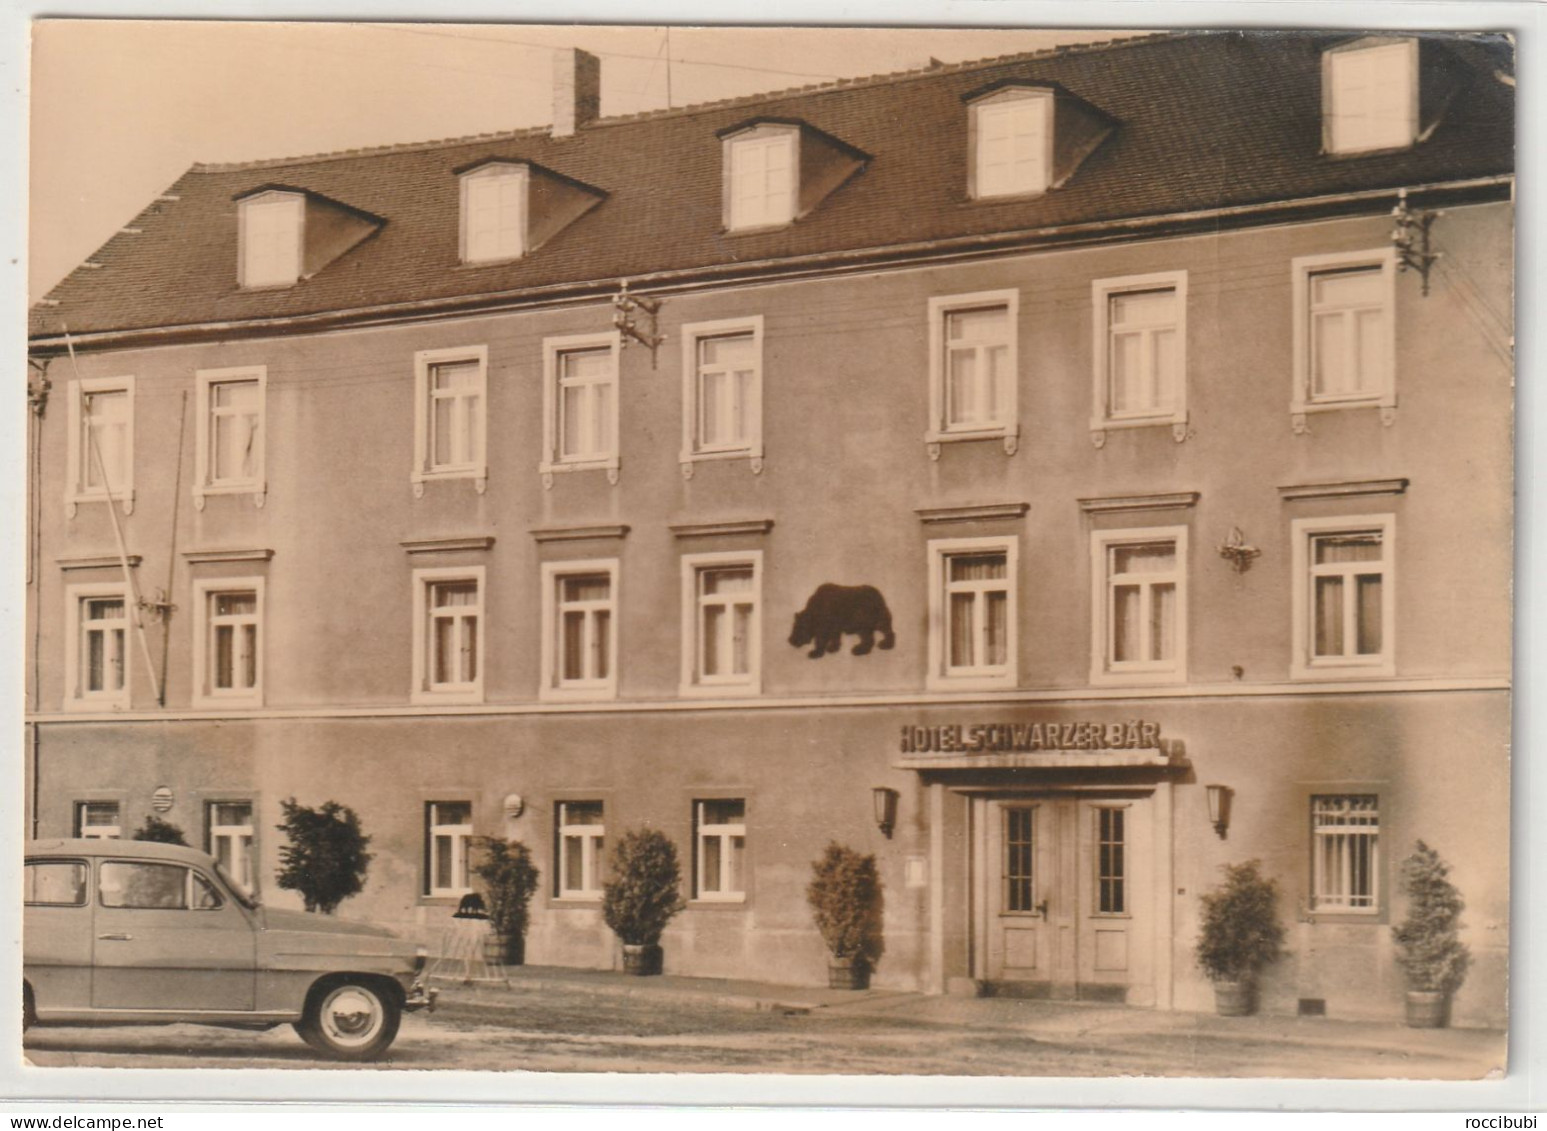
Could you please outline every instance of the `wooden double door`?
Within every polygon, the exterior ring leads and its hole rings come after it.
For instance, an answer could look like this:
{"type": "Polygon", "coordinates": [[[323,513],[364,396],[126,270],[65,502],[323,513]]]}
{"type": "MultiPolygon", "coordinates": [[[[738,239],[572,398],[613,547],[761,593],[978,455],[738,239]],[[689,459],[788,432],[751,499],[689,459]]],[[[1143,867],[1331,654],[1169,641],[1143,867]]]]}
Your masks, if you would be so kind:
{"type": "Polygon", "coordinates": [[[1154,844],[1152,806],[1148,796],[1065,794],[981,798],[977,803],[979,965],[992,993],[1118,1001],[1143,1005],[1154,1004],[1154,844]]]}

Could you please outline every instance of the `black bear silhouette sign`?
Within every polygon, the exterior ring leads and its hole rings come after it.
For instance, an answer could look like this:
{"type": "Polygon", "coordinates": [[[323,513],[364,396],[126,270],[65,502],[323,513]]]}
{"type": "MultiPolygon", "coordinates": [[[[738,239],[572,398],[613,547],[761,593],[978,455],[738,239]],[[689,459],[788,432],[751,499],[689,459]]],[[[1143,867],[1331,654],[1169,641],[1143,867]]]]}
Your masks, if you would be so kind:
{"type": "Polygon", "coordinates": [[[852,655],[867,655],[877,646],[876,635],[880,634],[879,647],[884,650],[893,649],[895,642],[891,614],[880,591],[869,585],[847,586],[824,582],[815,590],[802,610],[796,614],[789,643],[796,647],[813,646],[807,657],[815,659],[839,650],[845,633],[857,635],[860,639],[851,650],[852,655]]]}

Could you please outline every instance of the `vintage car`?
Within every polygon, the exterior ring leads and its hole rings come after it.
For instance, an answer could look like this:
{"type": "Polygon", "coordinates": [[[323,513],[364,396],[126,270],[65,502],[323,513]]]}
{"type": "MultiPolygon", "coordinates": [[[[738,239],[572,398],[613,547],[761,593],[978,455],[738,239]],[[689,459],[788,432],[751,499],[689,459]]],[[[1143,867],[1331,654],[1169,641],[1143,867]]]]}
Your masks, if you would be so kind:
{"type": "Polygon", "coordinates": [[[381,1056],[395,1039],[403,1012],[433,1006],[433,993],[421,984],[426,952],[382,928],[321,915],[265,908],[225,875],[210,856],[186,847],[144,842],[99,839],[36,841],[25,846],[23,1023],[154,1024],[192,1022],[263,1030],[288,1021],[311,1047],[338,1060],[367,1060],[381,1056]]]}

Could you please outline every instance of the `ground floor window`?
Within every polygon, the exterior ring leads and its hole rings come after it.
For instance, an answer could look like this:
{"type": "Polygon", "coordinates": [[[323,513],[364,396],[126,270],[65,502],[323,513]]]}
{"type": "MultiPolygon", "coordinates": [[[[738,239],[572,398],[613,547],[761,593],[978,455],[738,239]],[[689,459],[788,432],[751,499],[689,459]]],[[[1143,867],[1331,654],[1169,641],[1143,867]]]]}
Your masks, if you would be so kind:
{"type": "Polygon", "coordinates": [[[557,845],[556,893],[559,897],[595,899],[602,895],[602,868],[604,845],[604,804],[600,801],[568,801],[557,803],[555,824],[557,845]]]}
{"type": "Polygon", "coordinates": [[[472,833],[472,805],[465,801],[431,801],[425,805],[425,841],[426,873],[425,894],[431,896],[460,896],[470,891],[468,857],[468,848],[472,833]]]}
{"type": "Polygon", "coordinates": [[[1312,904],[1314,910],[1368,912],[1377,911],[1379,898],[1378,871],[1379,807],[1377,794],[1320,795],[1312,797],[1312,904]]]}
{"type": "Polygon", "coordinates": [[[746,802],[741,798],[695,801],[695,898],[708,901],[739,901],[745,898],[744,864],[746,833],[746,802]]]}
{"type": "Polygon", "coordinates": [[[74,835],[79,838],[90,839],[119,839],[122,834],[119,802],[114,801],[82,801],[75,805],[74,835]]]}
{"type": "Polygon", "coordinates": [[[255,874],[253,808],[251,802],[210,802],[207,809],[208,851],[216,860],[225,875],[248,891],[253,891],[255,874]]]}

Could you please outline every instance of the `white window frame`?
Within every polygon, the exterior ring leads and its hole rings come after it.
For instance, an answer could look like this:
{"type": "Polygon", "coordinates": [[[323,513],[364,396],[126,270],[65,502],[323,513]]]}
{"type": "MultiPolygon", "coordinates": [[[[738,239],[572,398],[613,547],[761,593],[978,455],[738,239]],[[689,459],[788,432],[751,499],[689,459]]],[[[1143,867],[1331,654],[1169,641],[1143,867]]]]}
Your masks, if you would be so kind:
{"type": "Polygon", "coordinates": [[[414,356],[415,376],[415,454],[411,479],[416,497],[422,496],[425,483],[432,480],[455,479],[473,479],[478,493],[482,494],[486,489],[488,473],[487,463],[489,406],[488,399],[488,349],[486,345],[417,351],[414,356]],[[471,460],[457,463],[433,464],[433,437],[434,415],[431,402],[433,397],[432,372],[436,366],[475,362],[478,367],[477,395],[479,407],[479,418],[473,431],[476,450],[471,460]]]}
{"type": "Polygon", "coordinates": [[[791,224],[799,213],[800,157],[799,127],[779,124],[763,124],[750,127],[722,139],[722,218],[726,231],[752,231],[776,229],[791,224]],[[783,211],[772,218],[759,217],[748,220],[738,214],[735,189],[737,153],[753,146],[772,148],[780,143],[787,148],[789,179],[787,203],[783,211]]]}
{"type": "MultiPolygon", "coordinates": [[[[1395,675],[1396,631],[1396,515],[1387,514],[1295,519],[1291,525],[1293,582],[1292,586],[1293,650],[1291,674],[1294,679],[1334,679],[1391,677],[1395,675]],[[1381,576],[1382,653],[1369,656],[1313,657],[1315,608],[1312,572],[1321,567],[1312,567],[1311,543],[1317,535],[1353,534],[1365,532],[1380,534],[1383,558],[1378,562],[1345,563],[1352,568],[1337,572],[1370,574],[1377,565],[1381,576]]],[[[1345,620],[1345,634],[1350,638],[1357,638],[1357,620],[1345,620]]],[[[1345,584],[1344,602],[1357,600],[1354,586],[1345,584]]]]}
{"type": "Polygon", "coordinates": [[[132,664],[131,653],[134,645],[135,626],[132,595],[128,586],[121,582],[70,585],[66,587],[67,630],[66,641],[66,686],[63,708],[78,711],[127,710],[131,704],[132,664]],[[83,614],[85,603],[93,599],[114,599],[122,601],[124,609],[122,624],[123,639],[122,650],[123,686],[114,690],[90,691],[86,689],[82,666],[85,661],[84,634],[87,621],[83,614]]]}
{"type": "Polygon", "coordinates": [[[486,646],[488,631],[486,568],[479,566],[415,569],[413,573],[413,669],[411,702],[418,704],[475,704],[483,702],[486,646]],[[477,622],[477,640],[474,652],[475,676],[474,681],[440,685],[432,684],[431,643],[429,625],[431,587],[439,583],[471,582],[476,585],[478,601],[473,605],[456,607],[470,609],[477,622]]]}
{"type": "Polygon", "coordinates": [[[1170,424],[1177,443],[1186,439],[1188,422],[1187,401],[1188,370],[1187,363],[1187,314],[1188,272],[1182,270],[1093,280],[1092,285],[1093,313],[1093,387],[1091,433],[1098,447],[1105,443],[1105,433],[1109,430],[1170,424]],[[1114,297],[1128,294],[1172,290],[1176,307],[1174,327],[1177,344],[1174,402],[1169,409],[1159,407],[1134,412],[1116,413],[1111,404],[1111,304],[1114,297]]]}
{"type": "Polygon", "coordinates": [[[1322,71],[1323,149],[1327,154],[1344,155],[1384,152],[1408,148],[1420,139],[1419,106],[1419,48],[1417,39],[1402,38],[1366,37],[1325,50],[1321,57],[1322,71]],[[1407,114],[1401,139],[1374,145],[1352,145],[1339,137],[1335,69],[1338,60],[1364,52],[1405,50],[1407,58],[1406,90],[1407,114]]]}
{"type": "Polygon", "coordinates": [[[1019,577],[1017,536],[933,540],[928,543],[928,668],[926,688],[941,691],[1003,689],[1017,685],[1019,653],[1018,606],[1019,577]],[[949,667],[950,605],[948,598],[948,560],[960,556],[973,556],[998,553],[1005,555],[1006,619],[1006,664],[953,669],[949,667]]]}
{"type": "Polygon", "coordinates": [[[606,470],[610,483],[617,483],[620,466],[620,445],[619,418],[621,394],[620,364],[621,338],[617,331],[603,333],[574,335],[546,338],[543,343],[544,375],[544,446],[539,468],[545,487],[551,486],[553,474],[587,470],[606,470]],[[609,426],[612,440],[611,450],[588,454],[583,457],[565,457],[562,453],[560,356],[567,353],[592,351],[608,348],[610,354],[612,394],[609,426]]]}
{"type": "Polygon", "coordinates": [[[605,800],[577,798],[557,801],[555,805],[556,865],[555,899],[595,901],[602,899],[605,862],[600,846],[605,843],[607,815],[605,800]],[[570,806],[599,806],[602,817],[601,824],[567,824],[567,814],[570,806]],[[576,850],[580,853],[581,885],[578,889],[566,887],[570,854],[568,838],[575,838],[580,842],[576,850]]]}
{"type": "Polygon", "coordinates": [[[698,461],[750,458],[753,474],[761,473],[764,456],[762,417],[764,350],[764,322],[762,314],[745,317],[687,324],[682,327],[683,387],[683,435],[679,460],[685,476],[691,477],[693,464],[698,461]],[[754,361],[747,402],[743,407],[746,435],[736,443],[711,446],[702,443],[699,345],[704,340],[750,336],[754,361]]]}
{"type": "MultiPolygon", "coordinates": [[[[1310,912],[1324,915],[1378,916],[1382,913],[1381,854],[1381,801],[1379,793],[1344,793],[1316,792],[1310,796],[1311,851],[1310,912]],[[1350,840],[1355,837],[1372,840],[1369,850],[1368,876],[1369,880],[1368,905],[1358,906],[1347,902],[1354,895],[1351,891],[1340,897],[1328,893],[1323,855],[1319,848],[1319,840],[1324,836],[1350,840]],[[1316,822],[1319,815],[1318,801],[1374,800],[1374,810],[1352,810],[1353,814],[1364,814],[1374,818],[1375,824],[1352,823],[1321,826],[1316,822]]],[[[1351,857],[1346,846],[1341,858],[1346,867],[1351,857]]],[[[1350,875],[1346,887],[1352,887],[1350,875]]]]}
{"type": "Polygon", "coordinates": [[[72,831],[78,839],[121,839],[123,835],[122,828],[122,814],[123,806],[121,801],[110,799],[74,801],[73,826],[72,831]],[[88,824],[85,820],[88,808],[92,806],[112,806],[115,814],[115,823],[110,825],[102,824],[88,824]]]}
{"type": "Polygon", "coordinates": [[[763,603],[762,590],[763,556],[760,550],[689,554],[681,558],[682,658],[680,692],[683,696],[738,696],[755,695],[761,692],[761,662],[763,603]],[[725,568],[751,568],[752,574],[750,597],[752,612],[749,620],[748,673],[727,676],[702,674],[700,575],[705,571],[725,568]]]}
{"type": "Polygon", "coordinates": [[[206,496],[224,494],[252,494],[258,506],[263,506],[266,493],[266,454],[267,432],[266,409],[266,366],[245,366],[197,371],[196,468],[192,491],[196,508],[203,510],[206,496]],[[217,410],[214,405],[214,386],[228,384],[254,384],[257,390],[257,410],[254,473],[251,477],[220,479],[215,478],[215,450],[216,430],[211,426],[217,410]]]}
{"type": "Polygon", "coordinates": [[[72,379],[68,387],[68,420],[67,455],[69,463],[65,500],[69,517],[75,516],[77,504],[112,500],[121,504],[126,515],[133,513],[135,496],[134,481],[135,449],[135,378],[131,376],[72,379]],[[90,394],[122,392],[126,394],[124,482],[92,488],[85,473],[87,459],[97,460],[98,455],[85,440],[85,400],[90,394]]]}
{"type": "Polygon", "coordinates": [[[749,805],[744,797],[708,797],[695,799],[693,805],[694,843],[693,878],[693,900],[700,902],[727,903],[744,903],[747,898],[746,886],[750,869],[749,862],[746,816],[749,805]],[[705,859],[704,842],[712,838],[721,841],[719,891],[705,891],[705,859]],[[704,818],[706,804],[741,803],[743,810],[742,820],[738,823],[708,824],[704,818]],[[730,848],[730,841],[737,836],[742,840],[742,888],[734,889],[729,887],[732,854],[730,848]]]}
{"type": "Polygon", "coordinates": [[[255,822],[256,806],[250,798],[231,798],[220,800],[206,800],[205,808],[207,852],[212,858],[219,859],[218,845],[222,841],[231,841],[231,858],[233,866],[225,869],[229,878],[241,885],[245,891],[252,893],[257,891],[257,872],[255,822]],[[218,824],[216,819],[219,808],[244,805],[249,809],[248,820],[245,825],[218,824]]]}
{"type": "Polygon", "coordinates": [[[1007,454],[1015,454],[1020,432],[1018,412],[1019,360],[1019,290],[1007,289],[936,297],[928,299],[930,400],[930,425],[924,437],[932,458],[938,458],[942,442],[1002,439],[1007,454]],[[949,403],[946,320],[952,313],[997,306],[1005,307],[1008,331],[1007,352],[1007,381],[999,391],[1003,401],[999,420],[990,424],[969,426],[952,425],[949,420],[949,403]]]}
{"type": "Polygon", "coordinates": [[[256,194],[240,201],[238,209],[239,226],[239,285],[245,290],[260,290],[292,287],[305,273],[305,240],[306,204],[305,197],[301,193],[273,190],[256,194]],[[256,265],[249,261],[249,239],[250,209],[254,207],[270,206],[282,202],[286,203],[294,214],[295,236],[294,274],[286,272],[264,277],[255,277],[253,272],[256,265]]]}
{"type": "Polygon", "coordinates": [[[507,262],[521,258],[528,250],[530,219],[530,170],[523,164],[493,162],[463,173],[459,179],[459,258],[462,263],[472,265],[507,262]],[[518,218],[513,236],[505,227],[495,233],[494,246],[490,248],[474,248],[474,235],[470,226],[472,217],[471,198],[477,184],[507,180],[519,182],[518,218]]]}
{"type": "MultiPolygon", "coordinates": [[[[1091,658],[1091,683],[1097,685],[1121,685],[1186,682],[1188,663],[1188,527],[1172,526],[1092,531],[1091,538],[1092,612],[1091,658]],[[1174,633],[1175,653],[1172,660],[1115,661],[1113,657],[1113,577],[1110,571],[1112,550],[1130,546],[1156,546],[1166,544],[1173,545],[1176,564],[1172,573],[1131,575],[1148,583],[1168,581],[1174,584],[1176,596],[1174,633]]],[[[1141,616],[1141,632],[1148,634],[1148,618],[1141,616]]],[[[1148,596],[1140,599],[1147,608],[1148,596]]]]}
{"type": "Polygon", "coordinates": [[[984,96],[970,103],[968,129],[969,140],[968,181],[968,196],[977,200],[996,200],[1041,195],[1052,187],[1054,180],[1054,94],[1048,90],[1019,87],[1009,87],[984,96]],[[985,189],[983,182],[981,138],[983,132],[981,118],[985,112],[994,113],[1020,104],[1030,104],[1040,111],[1041,119],[1042,177],[996,191],[985,189]]]}
{"type": "Polygon", "coordinates": [[[423,897],[432,899],[445,898],[459,898],[471,892],[470,850],[473,833],[473,802],[469,799],[425,800],[423,811],[426,871],[421,891],[423,897]],[[454,881],[460,877],[464,883],[447,887],[436,886],[438,870],[437,838],[443,835],[450,839],[451,873],[454,881]],[[440,806],[466,805],[468,809],[468,821],[456,824],[436,823],[440,806]]]}
{"type": "Polygon", "coordinates": [[[1312,413],[1362,407],[1379,406],[1384,424],[1394,423],[1397,403],[1395,380],[1396,334],[1396,258],[1394,249],[1388,247],[1363,251],[1335,253],[1295,258],[1292,263],[1294,340],[1292,349],[1294,384],[1290,410],[1295,432],[1306,431],[1305,415],[1312,413]],[[1385,318],[1383,338],[1384,356],[1369,388],[1356,394],[1333,396],[1313,394],[1313,352],[1311,338],[1313,323],[1310,296],[1312,280],[1318,274],[1378,267],[1381,277],[1385,318]]]}
{"type": "Polygon", "coordinates": [[[543,594],[540,698],[547,700],[599,700],[616,698],[618,686],[617,657],[618,653],[620,564],[618,559],[594,559],[580,561],[544,562],[541,568],[543,594]],[[609,588],[606,602],[583,602],[587,637],[594,632],[594,618],[590,613],[604,608],[608,613],[607,676],[600,678],[563,679],[562,614],[569,606],[561,598],[561,588],[565,580],[584,576],[606,576],[609,588]]]}
{"type": "Polygon", "coordinates": [[[266,636],[264,578],[259,577],[197,579],[193,586],[194,620],[194,675],[193,706],[209,708],[237,705],[257,706],[263,703],[266,636]],[[219,594],[254,593],[257,608],[252,620],[256,626],[255,684],[252,688],[219,689],[214,684],[215,651],[213,637],[216,625],[213,604],[219,594]]]}

